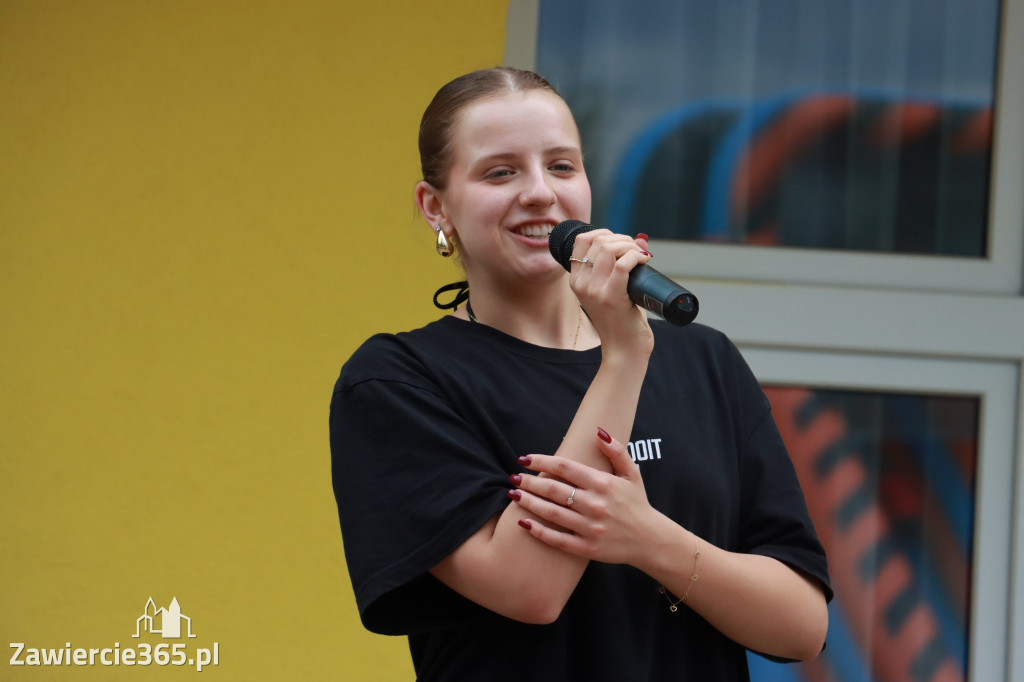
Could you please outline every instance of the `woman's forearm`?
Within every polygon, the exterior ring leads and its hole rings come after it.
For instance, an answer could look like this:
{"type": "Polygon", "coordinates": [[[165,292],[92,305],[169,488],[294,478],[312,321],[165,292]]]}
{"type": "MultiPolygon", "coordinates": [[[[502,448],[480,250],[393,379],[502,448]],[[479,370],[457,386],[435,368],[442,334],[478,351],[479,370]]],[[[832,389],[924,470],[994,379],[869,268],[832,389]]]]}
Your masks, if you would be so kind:
{"type": "Polygon", "coordinates": [[[746,647],[759,652],[803,661],[818,654],[822,648],[828,625],[828,614],[821,586],[778,560],[761,555],[730,552],[711,545],[660,514],[649,550],[637,567],[658,581],[668,592],[665,608],[676,602],[679,608],[691,608],[722,633],[746,647]]]}
{"type": "MultiPolygon", "coordinates": [[[[511,504],[431,571],[434,575],[467,598],[507,617],[530,623],[546,623],[555,619],[574,590],[587,564],[587,560],[548,546],[525,533],[519,522],[541,523],[518,505],[511,504]]],[[[650,347],[641,346],[631,352],[607,353],[555,455],[606,471],[610,469],[608,461],[595,446],[595,433],[599,427],[626,441],[631,431],[650,352],[650,347]]]]}

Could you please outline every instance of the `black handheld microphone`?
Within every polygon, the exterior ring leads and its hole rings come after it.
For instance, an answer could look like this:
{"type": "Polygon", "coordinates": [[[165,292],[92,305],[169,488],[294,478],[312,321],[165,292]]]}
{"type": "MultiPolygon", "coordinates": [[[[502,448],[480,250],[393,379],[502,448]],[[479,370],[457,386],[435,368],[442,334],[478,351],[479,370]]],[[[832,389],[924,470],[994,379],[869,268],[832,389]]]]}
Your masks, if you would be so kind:
{"type": "MultiPolygon", "coordinates": [[[[637,266],[629,273],[627,287],[628,296],[633,303],[662,317],[672,324],[681,325],[689,324],[697,316],[699,308],[698,299],[686,289],[648,265],[642,264],[637,266]]],[[[577,220],[566,220],[555,226],[549,236],[549,248],[552,255],[566,270],[570,270],[570,261],[576,236],[598,228],[577,220]]]]}

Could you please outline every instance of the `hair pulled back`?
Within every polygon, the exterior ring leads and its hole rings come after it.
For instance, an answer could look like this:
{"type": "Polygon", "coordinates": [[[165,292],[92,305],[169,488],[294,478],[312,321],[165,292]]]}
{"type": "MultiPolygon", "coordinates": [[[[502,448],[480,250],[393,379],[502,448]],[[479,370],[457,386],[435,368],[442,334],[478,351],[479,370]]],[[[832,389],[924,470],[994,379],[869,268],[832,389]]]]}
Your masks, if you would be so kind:
{"type": "Polygon", "coordinates": [[[423,179],[439,191],[446,188],[452,153],[451,146],[452,130],[464,108],[480,99],[509,93],[543,89],[558,95],[557,90],[543,77],[531,71],[501,66],[470,72],[449,82],[438,91],[424,112],[419,131],[419,148],[423,179]]]}

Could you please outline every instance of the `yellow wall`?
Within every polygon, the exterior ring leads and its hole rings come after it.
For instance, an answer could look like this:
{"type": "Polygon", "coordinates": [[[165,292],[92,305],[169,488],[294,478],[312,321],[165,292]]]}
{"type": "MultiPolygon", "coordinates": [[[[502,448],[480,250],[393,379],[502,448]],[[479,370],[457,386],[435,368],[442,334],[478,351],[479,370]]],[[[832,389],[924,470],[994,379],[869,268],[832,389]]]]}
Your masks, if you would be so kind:
{"type": "Polygon", "coordinates": [[[455,74],[502,62],[506,2],[277,0],[0,0],[0,575],[0,679],[194,679],[190,668],[87,667],[33,668],[9,666],[12,641],[36,648],[157,646],[160,635],[131,638],[148,597],[164,608],[176,597],[198,636],[186,641],[189,654],[218,642],[219,666],[204,669],[204,677],[235,680],[411,680],[406,640],[369,635],[359,624],[345,567],[331,486],[327,425],[329,395],[342,361],[372,332],[412,328],[437,317],[429,296],[458,272],[434,255],[431,234],[413,210],[412,188],[419,175],[415,139],[419,115],[437,87],[455,74]]]}

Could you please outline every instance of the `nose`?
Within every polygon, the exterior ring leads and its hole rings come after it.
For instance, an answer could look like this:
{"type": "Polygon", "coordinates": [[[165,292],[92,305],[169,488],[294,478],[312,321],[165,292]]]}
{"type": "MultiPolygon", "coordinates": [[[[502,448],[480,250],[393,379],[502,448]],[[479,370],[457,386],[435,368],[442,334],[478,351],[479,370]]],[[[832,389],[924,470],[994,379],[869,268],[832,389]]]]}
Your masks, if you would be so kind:
{"type": "Polygon", "coordinates": [[[523,188],[520,194],[520,201],[523,206],[548,206],[552,204],[556,201],[556,194],[550,183],[550,179],[543,169],[538,169],[528,175],[523,188]]]}

